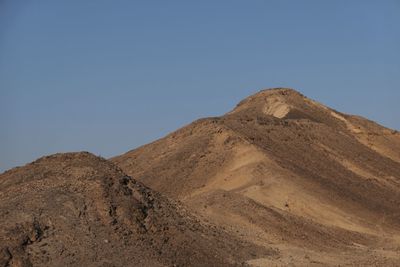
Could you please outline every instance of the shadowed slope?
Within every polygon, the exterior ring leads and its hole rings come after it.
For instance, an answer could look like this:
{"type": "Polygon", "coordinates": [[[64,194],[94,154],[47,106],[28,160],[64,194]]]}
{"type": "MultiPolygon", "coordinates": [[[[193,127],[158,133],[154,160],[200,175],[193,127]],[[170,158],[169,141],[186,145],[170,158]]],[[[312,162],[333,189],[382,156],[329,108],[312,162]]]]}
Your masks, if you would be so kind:
{"type": "Polygon", "coordinates": [[[125,174],[112,163],[88,153],[67,153],[44,157],[28,165],[8,171],[0,175],[0,266],[173,266],[225,266],[230,265],[235,266],[255,255],[274,255],[273,251],[249,244],[233,237],[215,226],[202,223],[183,209],[176,203],[149,189],[125,174]]]}
{"type": "MultiPolygon", "coordinates": [[[[292,89],[274,89],[262,91],[244,100],[232,111],[222,117],[199,120],[155,142],[111,159],[126,172],[136,177],[152,188],[184,201],[192,209],[214,222],[242,235],[244,240],[268,246],[272,244],[281,250],[282,259],[274,262],[285,264],[291,261],[308,266],[314,264],[330,265],[351,263],[368,265],[374,262],[390,266],[399,261],[400,221],[400,134],[359,117],[343,114],[307,98],[292,89]]],[[[250,262],[256,264],[271,264],[270,259],[260,258],[250,262]]]]}

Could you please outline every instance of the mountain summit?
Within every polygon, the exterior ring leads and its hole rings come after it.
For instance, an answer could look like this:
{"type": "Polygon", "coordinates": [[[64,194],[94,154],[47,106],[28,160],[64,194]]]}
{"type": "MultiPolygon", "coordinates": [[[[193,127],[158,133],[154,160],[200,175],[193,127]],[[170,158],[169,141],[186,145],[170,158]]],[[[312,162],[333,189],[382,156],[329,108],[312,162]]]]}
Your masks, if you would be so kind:
{"type": "Polygon", "coordinates": [[[270,89],[263,90],[258,93],[247,98],[240,102],[237,106],[231,113],[239,112],[245,110],[249,111],[253,109],[263,113],[267,115],[271,115],[277,118],[283,118],[287,116],[290,111],[295,109],[296,107],[295,103],[299,103],[304,102],[306,98],[301,94],[293,89],[283,88],[276,88],[270,89]]]}
{"type": "Polygon", "coordinates": [[[246,241],[276,248],[281,253],[278,258],[256,258],[247,262],[256,266],[268,266],[272,264],[312,266],[340,265],[345,264],[394,266],[400,259],[400,134],[361,117],[341,113],[306,97],[293,89],[275,88],[262,91],[243,100],[234,109],[223,116],[198,120],[159,140],[111,159],[127,173],[135,177],[151,188],[183,202],[189,209],[210,221],[240,236],[246,241]]]}

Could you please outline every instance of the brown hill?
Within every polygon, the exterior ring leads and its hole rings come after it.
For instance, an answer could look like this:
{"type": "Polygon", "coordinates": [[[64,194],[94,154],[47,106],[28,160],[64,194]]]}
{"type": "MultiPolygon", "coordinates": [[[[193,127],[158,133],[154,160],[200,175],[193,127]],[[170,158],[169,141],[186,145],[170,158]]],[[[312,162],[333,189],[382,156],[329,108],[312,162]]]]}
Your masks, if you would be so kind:
{"type": "Polygon", "coordinates": [[[135,177],[151,188],[184,202],[189,209],[247,241],[268,248],[272,246],[280,252],[278,257],[255,257],[247,262],[255,266],[286,265],[304,266],[353,265],[400,266],[400,134],[360,117],[343,114],[307,98],[294,90],[279,88],[262,91],[244,100],[232,111],[221,117],[201,119],[159,140],[111,159],[127,173],[135,177]]]}
{"type": "Polygon", "coordinates": [[[274,251],[237,239],[220,228],[200,221],[191,215],[177,203],[153,191],[126,175],[112,163],[88,153],[67,153],[44,157],[24,167],[12,169],[0,175],[0,266],[182,266],[235,266],[257,255],[261,257],[274,255],[274,251]]]}

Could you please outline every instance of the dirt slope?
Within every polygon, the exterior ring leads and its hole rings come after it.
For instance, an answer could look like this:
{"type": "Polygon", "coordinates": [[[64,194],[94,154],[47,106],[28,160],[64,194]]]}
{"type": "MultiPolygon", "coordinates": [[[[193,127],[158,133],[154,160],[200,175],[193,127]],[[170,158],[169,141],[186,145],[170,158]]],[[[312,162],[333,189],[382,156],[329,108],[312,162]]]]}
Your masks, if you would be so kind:
{"type": "Polygon", "coordinates": [[[0,175],[0,266],[182,266],[237,266],[257,255],[261,257],[272,256],[276,254],[273,250],[258,246],[237,238],[218,227],[200,221],[185,210],[176,201],[170,200],[153,191],[126,175],[112,163],[88,153],[76,153],[58,154],[45,157],[23,167],[13,169],[0,175]]]}
{"type": "Polygon", "coordinates": [[[235,233],[248,242],[267,247],[273,246],[280,252],[278,257],[255,257],[247,262],[255,266],[286,265],[304,266],[355,265],[400,266],[400,134],[363,118],[340,113],[308,98],[291,89],[278,88],[262,91],[241,101],[236,108],[222,117],[201,119],[159,140],[111,159],[127,173],[137,178],[151,188],[183,201],[187,207],[210,221],[235,233]]]}

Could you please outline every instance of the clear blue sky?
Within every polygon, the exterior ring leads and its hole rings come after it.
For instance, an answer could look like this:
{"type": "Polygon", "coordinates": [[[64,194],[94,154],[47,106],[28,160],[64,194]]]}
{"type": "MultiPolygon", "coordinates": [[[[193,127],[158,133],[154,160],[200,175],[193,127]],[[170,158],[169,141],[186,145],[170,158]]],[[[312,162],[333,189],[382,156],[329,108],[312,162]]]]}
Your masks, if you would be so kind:
{"type": "Polygon", "coordinates": [[[292,87],[310,97],[341,111],[365,116],[391,128],[400,129],[400,0],[284,1],[236,0],[216,1],[171,1],[31,0],[0,0],[0,171],[29,162],[40,156],[57,152],[87,150],[106,157],[118,154],[156,139],[200,117],[220,115],[230,110],[241,99],[261,89],[271,87],[292,87]]]}

